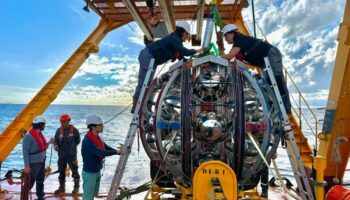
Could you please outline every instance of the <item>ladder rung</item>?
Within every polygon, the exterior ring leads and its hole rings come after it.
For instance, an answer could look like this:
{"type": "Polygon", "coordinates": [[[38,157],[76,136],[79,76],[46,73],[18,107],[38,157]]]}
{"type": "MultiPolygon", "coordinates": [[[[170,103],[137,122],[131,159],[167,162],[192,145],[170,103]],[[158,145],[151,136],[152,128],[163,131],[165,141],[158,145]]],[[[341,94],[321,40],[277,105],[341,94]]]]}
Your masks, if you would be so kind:
{"type": "Polygon", "coordinates": [[[212,177],[211,180],[212,185],[215,186],[220,186],[220,183],[219,178],[215,177],[212,177]]]}
{"type": "Polygon", "coordinates": [[[213,189],[215,193],[223,193],[223,189],[220,187],[215,188],[213,189]]]}

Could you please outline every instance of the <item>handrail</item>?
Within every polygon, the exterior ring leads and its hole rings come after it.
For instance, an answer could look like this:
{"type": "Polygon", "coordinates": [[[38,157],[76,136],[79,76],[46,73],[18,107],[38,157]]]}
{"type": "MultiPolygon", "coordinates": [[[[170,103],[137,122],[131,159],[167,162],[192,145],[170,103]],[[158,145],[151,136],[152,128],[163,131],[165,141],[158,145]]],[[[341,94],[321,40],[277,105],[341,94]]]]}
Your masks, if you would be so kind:
{"type": "Polygon", "coordinates": [[[286,83],[289,77],[289,79],[296,90],[298,95],[298,103],[292,95],[290,95],[291,99],[293,99],[293,100],[297,106],[297,108],[293,108],[295,107],[292,105],[292,109],[299,115],[295,115],[298,117],[299,121],[299,125],[301,130],[302,130],[302,118],[304,118],[305,122],[312,133],[315,137],[315,147],[314,149],[315,151],[318,146],[318,136],[317,138],[318,130],[318,120],[314,112],[309,105],[302,94],[298,88],[296,84],[289,73],[285,67],[282,68],[284,68],[285,76],[286,83]],[[306,107],[311,114],[315,122],[315,125],[314,130],[311,126],[308,119],[306,117],[304,113],[306,112],[302,112],[301,105],[303,102],[306,106],[306,107]]]}

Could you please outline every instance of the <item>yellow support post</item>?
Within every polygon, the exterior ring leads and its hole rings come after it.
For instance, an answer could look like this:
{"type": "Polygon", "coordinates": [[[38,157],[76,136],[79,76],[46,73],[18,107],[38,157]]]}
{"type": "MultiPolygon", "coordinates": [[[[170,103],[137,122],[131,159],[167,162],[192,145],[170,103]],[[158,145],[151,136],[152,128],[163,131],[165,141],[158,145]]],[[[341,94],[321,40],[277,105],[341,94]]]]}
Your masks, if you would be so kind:
{"type": "Polygon", "coordinates": [[[328,98],[322,133],[319,135],[320,143],[318,150],[318,155],[325,157],[327,161],[325,172],[325,179],[327,182],[329,187],[342,181],[348,160],[350,150],[348,145],[341,145],[337,144],[336,148],[334,148],[335,143],[343,137],[350,138],[350,70],[350,0],[346,1],[343,21],[340,25],[338,35],[338,47],[334,66],[333,75],[328,98]],[[335,149],[340,152],[341,157],[337,161],[331,159],[335,149]]]}
{"type": "Polygon", "coordinates": [[[324,183],[324,171],[326,167],[326,158],[321,156],[318,156],[314,158],[314,167],[316,171],[316,184],[315,188],[316,200],[324,200],[325,197],[324,196],[325,192],[324,187],[322,184],[324,183]]]}
{"type": "Polygon", "coordinates": [[[216,199],[237,200],[237,181],[236,176],[234,172],[231,167],[224,163],[220,161],[209,161],[203,163],[196,169],[193,180],[193,200],[216,199]]]}

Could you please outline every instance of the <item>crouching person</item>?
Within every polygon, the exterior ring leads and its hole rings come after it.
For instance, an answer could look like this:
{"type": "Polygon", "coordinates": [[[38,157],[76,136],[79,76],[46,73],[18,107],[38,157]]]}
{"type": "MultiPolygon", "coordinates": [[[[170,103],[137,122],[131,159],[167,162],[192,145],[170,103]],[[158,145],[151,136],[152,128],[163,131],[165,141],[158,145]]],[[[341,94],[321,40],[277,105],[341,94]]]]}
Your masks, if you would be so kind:
{"type": "Polygon", "coordinates": [[[65,193],[65,189],[66,169],[68,164],[72,172],[72,176],[74,180],[74,187],[71,194],[75,194],[79,193],[79,183],[80,177],[78,171],[77,148],[77,146],[80,142],[80,137],[79,132],[74,126],[70,124],[71,118],[68,114],[62,114],[60,118],[61,127],[58,128],[54,137],[55,141],[55,150],[58,151],[58,158],[59,184],[59,188],[55,192],[55,194],[60,194],[65,193]]]}
{"type": "Polygon", "coordinates": [[[103,132],[103,123],[100,117],[96,115],[89,115],[86,121],[87,126],[89,130],[85,136],[82,142],[83,171],[82,173],[83,181],[83,200],[93,200],[94,196],[98,196],[101,176],[101,170],[103,167],[103,161],[106,156],[120,155],[120,151],[112,148],[106,144],[104,142],[98,135],[103,132]]]}
{"type": "Polygon", "coordinates": [[[51,139],[48,144],[42,132],[45,128],[46,120],[43,116],[38,116],[34,118],[32,123],[32,127],[29,131],[24,137],[22,146],[23,150],[23,155],[24,163],[25,167],[23,171],[25,175],[29,176],[27,180],[24,184],[25,191],[21,194],[21,199],[29,198],[23,194],[28,194],[29,191],[33,186],[36,181],[36,194],[39,200],[43,200],[45,195],[44,190],[45,169],[46,151],[49,144],[53,143],[53,139],[51,139]]]}

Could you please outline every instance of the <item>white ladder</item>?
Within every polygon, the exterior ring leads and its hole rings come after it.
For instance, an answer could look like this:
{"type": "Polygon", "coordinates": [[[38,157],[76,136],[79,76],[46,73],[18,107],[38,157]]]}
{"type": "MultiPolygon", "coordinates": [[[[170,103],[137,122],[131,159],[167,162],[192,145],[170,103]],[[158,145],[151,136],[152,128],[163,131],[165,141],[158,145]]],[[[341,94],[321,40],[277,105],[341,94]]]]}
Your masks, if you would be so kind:
{"type": "Polygon", "coordinates": [[[107,200],[115,200],[116,196],[125,168],[128,159],[131,152],[132,147],[137,130],[138,126],[139,109],[140,109],[142,99],[146,90],[148,87],[150,82],[149,80],[154,70],[153,68],[155,60],[152,58],[148,67],[148,70],[146,74],[140,94],[138,98],[138,101],[135,109],[133,115],[126,139],[122,148],[122,153],[120,156],[116,170],[112,181],[108,195],[107,200]]]}
{"type": "Polygon", "coordinates": [[[270,63],[267,57],[264,58],[266,68],[274,90],[280,109],[282,113],[283,121],[283,129],[284,133],[288,135],[287,142],[287,151],[290,162],[298,187],[300,196],[304,200],[308,199],[310,200],[314,200],[313,193],[310,186],[309,180],[306,173],[304,166],[301,160],[300,154],[295,140],[293,132],[291,128],[289,118],[287,114],[277,85],[273,71],[272,71],[270,63]],[[293,154],[294,151],[294,156],[293,154]]]}

